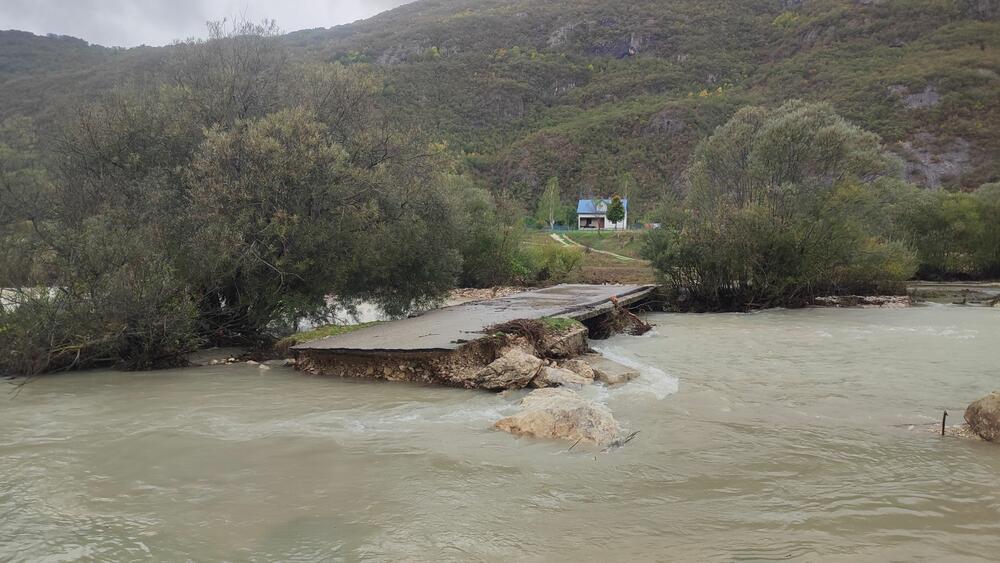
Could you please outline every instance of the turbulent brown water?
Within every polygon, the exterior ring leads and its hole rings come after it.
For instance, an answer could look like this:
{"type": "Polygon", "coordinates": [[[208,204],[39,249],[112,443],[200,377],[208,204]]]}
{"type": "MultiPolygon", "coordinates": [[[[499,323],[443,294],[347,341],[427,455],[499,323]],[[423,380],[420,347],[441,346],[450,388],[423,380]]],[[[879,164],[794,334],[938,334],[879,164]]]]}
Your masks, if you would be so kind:
{"type": "Polygon", "coordinates": [[[644,337],[620,337],[597,344],[608,355],[643,367],[643,379],[618,389],[591,388],[587,393],[609,405],[623,424],[641,433],[627,447],[606,453],[561,444],[515,439],[488,427],[512,406],[513,398],[468,391],[308,377],[289,370],[234,365],[138,374],[96,372],[41,378],[0,404],[0,560],[539,560],[612,561],[643,560],[996,560],[1000,555],[1000,446],[937,436],[927,430],[947,407],[959,423],[963,405],[1000,385],[1000,309],[933,305],[904,309],[770,311],[749,315],[652,315],[656,331],[644,337]]]}

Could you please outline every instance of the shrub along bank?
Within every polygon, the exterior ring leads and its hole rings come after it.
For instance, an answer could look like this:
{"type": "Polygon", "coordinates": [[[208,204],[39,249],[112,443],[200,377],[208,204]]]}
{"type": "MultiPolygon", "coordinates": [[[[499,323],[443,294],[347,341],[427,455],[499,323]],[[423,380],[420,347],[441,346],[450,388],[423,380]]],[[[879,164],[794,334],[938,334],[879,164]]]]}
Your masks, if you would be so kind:
{"type": "Polygon", "coordinates": [[[651,231],[644,241],[642,253],[657,269],[672,307],[695,310],[730,310],[811,304],[818,296],[856,294],[900,294],[913,276],[951,279],[982,279],[1000,276],[1000,186],[990,183],[971,193],[925,192],[900,180],[900,163],[886,151],[879,137],[844,120],[827,105],[793,101],[773,110],[747,107],[697,147],[689,172],[690,186],[686,197],[661,211],[662,229],[651,231]]]}

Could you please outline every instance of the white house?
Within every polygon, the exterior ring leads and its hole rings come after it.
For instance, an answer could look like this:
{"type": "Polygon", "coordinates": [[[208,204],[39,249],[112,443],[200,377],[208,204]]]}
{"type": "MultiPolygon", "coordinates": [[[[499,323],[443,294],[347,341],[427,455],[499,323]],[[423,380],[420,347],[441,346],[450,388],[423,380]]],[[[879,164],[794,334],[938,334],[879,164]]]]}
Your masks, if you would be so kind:
{"type": "Polygon", "coordinates": [[[582,199],[578,201],[577,213],[579,230],[598,229],[609,229],[626,230],[628,223],[628,199],[621,199],[625,212],[623,220],[617,223],[612,223],[607,220],[607,209],[611,202],[610,199],[582,199]]]}

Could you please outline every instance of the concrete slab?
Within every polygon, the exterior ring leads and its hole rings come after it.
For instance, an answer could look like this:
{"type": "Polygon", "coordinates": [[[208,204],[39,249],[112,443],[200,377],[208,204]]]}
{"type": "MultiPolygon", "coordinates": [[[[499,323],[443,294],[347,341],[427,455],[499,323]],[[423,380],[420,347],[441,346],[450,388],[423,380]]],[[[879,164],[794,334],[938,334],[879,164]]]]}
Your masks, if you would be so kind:
{"type": "Polygon", "coordinates": [[[294,350],[356,351],[364,352],[383,351],[411,352],[416,351],[446,351],[456,349],[465,343],[482,337],[484,328],[514,319],[564,316],[583,320],[612,309],[612,297],[624,305],[637,301],[648,294],[656,286],[648,285],[585,285],[566,284],[543,289],[521,293],[501,298],[473,302],[429,311],[418,316],[389,322],[295,346],[294,350]]]}

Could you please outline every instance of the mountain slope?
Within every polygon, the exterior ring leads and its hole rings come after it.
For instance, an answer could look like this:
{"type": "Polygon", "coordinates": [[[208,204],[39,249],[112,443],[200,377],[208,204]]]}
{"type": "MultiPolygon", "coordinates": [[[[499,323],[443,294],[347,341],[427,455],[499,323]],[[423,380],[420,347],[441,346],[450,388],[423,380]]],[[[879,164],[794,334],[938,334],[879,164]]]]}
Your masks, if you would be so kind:
{"type": "MultiPolygon", "coordinates": [[[[422,0],[351,25],[290,33],[281,39],[298,56],[372,67],[383,76],[385,101],[402,118],[449,142],[486,183],[522,195],[529,206],[549,176],[560,176],[564,198],[625,191],[634,200],[637,217],[650,210],[664,193],[683,188],[683,171],[693,146],[744,104],[776,105],[792,97],[829,102],[848,119],[879,133],[906,163],[907,178],[930,187],[971,187],[1000,178],[1000,0],[637,0],[623,4],[591,0],[422,0]]],[[[154,69],[163,49],[106,52],[69,70],[52,61],[15,56],[22,64],[0,62],[0,116],[12,113],[47,115],[45,96],[68,91],[66,99],[93,96],[116,79],[154,69]]]]}

